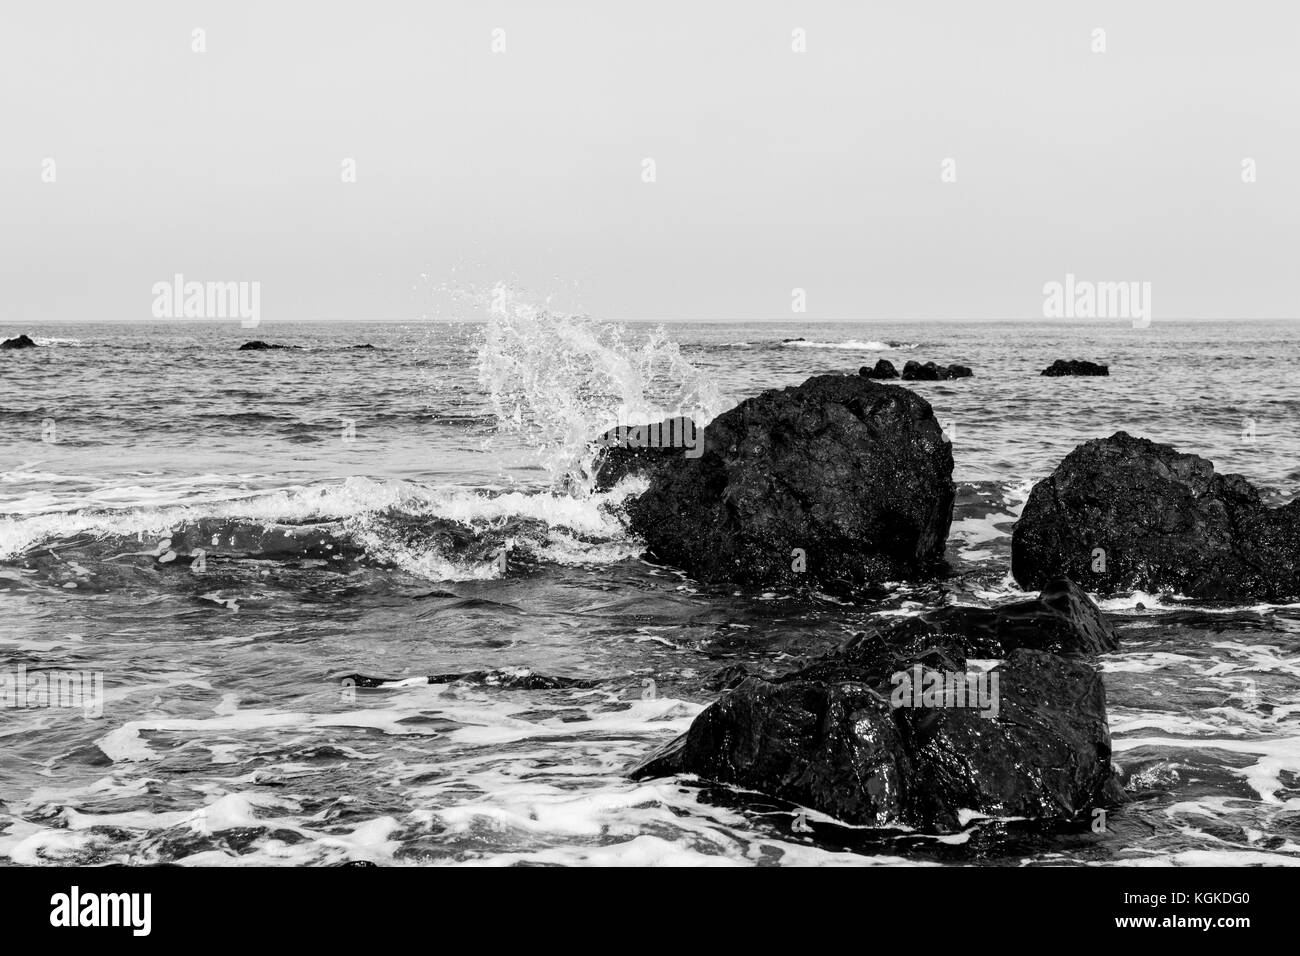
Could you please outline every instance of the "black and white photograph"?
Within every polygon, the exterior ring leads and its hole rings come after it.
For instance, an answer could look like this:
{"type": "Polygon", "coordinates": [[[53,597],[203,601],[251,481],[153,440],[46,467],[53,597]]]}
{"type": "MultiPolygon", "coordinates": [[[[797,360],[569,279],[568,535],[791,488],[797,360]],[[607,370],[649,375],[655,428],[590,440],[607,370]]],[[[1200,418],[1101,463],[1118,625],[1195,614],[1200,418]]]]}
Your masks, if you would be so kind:
{"type": "Polygon", "coordinates": [[[274,897],[317,879],[409,887],[483,868],[857,869],[876,886],[1005,888],[1029,909],[1090,878],[1089,924],[1113,939],[1180,929],[1230,938],[1253,925],[1247,877],[1269,884],[1300,861],[1300,14],[1294,3],[765,0],[636,4],[589,0],[180,2],[69,0],[0,10],[0,872],[6,885],[47,888],[20,916],[34,927],[143,938],[181,912],[158,894],[199,885],[274,897]]]}

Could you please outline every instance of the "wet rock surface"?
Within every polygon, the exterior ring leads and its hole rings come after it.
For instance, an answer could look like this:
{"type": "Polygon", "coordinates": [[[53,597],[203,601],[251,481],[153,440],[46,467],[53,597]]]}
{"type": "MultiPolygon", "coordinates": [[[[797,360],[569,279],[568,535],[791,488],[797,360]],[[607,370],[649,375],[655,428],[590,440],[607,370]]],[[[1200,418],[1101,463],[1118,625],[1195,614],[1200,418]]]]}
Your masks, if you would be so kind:
{"type": "Polygon", "coordinates": [[[946,608],[853,637],[845,646],[795,673],[765,680],[734,669],[717,674],[719,685],[733,688],[698,716],[687,732],[631,770],[634,779],[689,773],[795,803],[853,825],[912,827],[932,832],[953,832],[978,815],[1076,823],[1090,820],[1093,810],[1115,805],[1124,798],[1113,772],[1103,683],[1088,655],[1117,645],[1114,629],[1082,590],[1068,581],[1056,581],[1035,600],[997,608],[946,608]]]}
{"type": "Polygon", "coordinates": [[[1076,447],[1047,478],[1035,485],[1012,534],[1012,575],[1022,587],[1033,588],[1053,577],[1066,574],[1093,592],[1107,593],[1124,590],[1168,591],[1205,599],[1282,601],[1300,596],[1300,499],[1278,509],[1264,506],[1259,490],[1239,474],[1218,475],[1210,461],[1121,431],[1106,439],[1093,440],[1076,447]]]}
{"type": "Polygon", "coordinates": [[[1082,360],[1066,360],[1058,359],[1040,373],[1041,376],[1055,377],[1064,376],[1109,376],[1108,366],[1082,360]]]}
{"type": "Polygon", "coordinates": [[[941,564],[955,497],[951,450],[928,402],[909,390],[853,376],[823,375],[791,388],[768,391],[719,416],[703,430],[703,453],[695,459],[676,455],[651,467],[648,490],[627,504],[632,530],[643,537],[653,558],[684,569],[701,581],[848,588],[871,582],[932,575],[941,564]]]}

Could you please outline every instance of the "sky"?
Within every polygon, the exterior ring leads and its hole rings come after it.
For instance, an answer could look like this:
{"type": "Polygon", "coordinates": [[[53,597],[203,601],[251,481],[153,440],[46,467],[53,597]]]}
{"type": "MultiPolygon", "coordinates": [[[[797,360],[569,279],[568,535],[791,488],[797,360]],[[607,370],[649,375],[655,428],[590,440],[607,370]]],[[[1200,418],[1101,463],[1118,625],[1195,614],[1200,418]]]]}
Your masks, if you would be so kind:
{"type": "Polygon", "coordinates": [[[1300,242],[1300,7],[1290,0],[1095,2],[770,2],[469,2],[72,2],[5,5],[0,18],[0,322],[35,327],[48,321],[152,319],[157,282],[259,282],[261,320],[462,318],[466,293],[503,281],[557,307],[618,321],[1044,319],[1045,284],[1066,280],[1149,283],[1153,320],[1300,317],[1293,273],[1300,242]]]}

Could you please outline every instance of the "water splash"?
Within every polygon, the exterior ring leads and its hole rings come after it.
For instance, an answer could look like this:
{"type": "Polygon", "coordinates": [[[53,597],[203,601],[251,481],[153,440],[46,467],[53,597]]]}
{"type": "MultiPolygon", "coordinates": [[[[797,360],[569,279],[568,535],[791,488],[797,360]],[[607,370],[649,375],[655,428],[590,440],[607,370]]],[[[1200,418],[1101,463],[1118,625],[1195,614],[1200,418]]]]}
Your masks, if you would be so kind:
{"type": "Polygon", "coordinates": [[[702,426],[728,406],[712,378],[685,359],[661,326],[640,335],[620,325],[554,311],[533,304],[505,284],[497,284],[489,295],[487,327],[478,358],[480,385],[488,392],[500,431],[518,436],[535,451],[554,482],[586,494],[590,489],[590,468],[595,452],[592,439],[618,423],[659,421],[668,416],[686,415],[702,426]]]}

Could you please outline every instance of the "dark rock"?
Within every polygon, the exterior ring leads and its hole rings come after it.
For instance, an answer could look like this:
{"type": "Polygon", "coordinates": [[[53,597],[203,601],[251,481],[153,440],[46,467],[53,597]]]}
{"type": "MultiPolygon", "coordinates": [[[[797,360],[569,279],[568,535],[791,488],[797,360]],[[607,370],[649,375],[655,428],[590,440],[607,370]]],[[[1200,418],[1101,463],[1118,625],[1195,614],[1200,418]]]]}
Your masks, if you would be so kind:
{"type": "Polygon", "coordinates": [[[951,450],[928,403],[909,390],[856,376],[822,375],[794,387],[762,393],[718,417],[704,429],[703,456],[659,463],[651,471],[648,491],[627,503],[632,530],[643,537],[655,558],[682,568],[704,582],[728,581],[766,585],[840,587],[929,575],[942,559],[955,496],[951,450]]]}
{"type": "Polygon", "coordinates": [[[1043,376],[1109,376],[1108,366],[1081,360],[1064,360],[1058,359],[1040,373],[1043,376]]]}
{"type": "Polygon", "coordinates": [[[859,370],[859,374],[864,377],[872,379],[895,379],[899,378],[899,373],[893,363],[883,358],[878,360],[874,368],[869,368],[864,366],[859,370]]]}
{"type": "Polygon", "coordinates": [[[853,639],[843,648],[793,674],[768,680],[749,676],[698,716],[687,732],[631,770],[634,779],[686,773],[791,801],[855,825],[912,827],[933,832],[953,832],[964,825],[963,812],[1051,821],[1088,821],[1094,808],[1114,805],[1124,798],[1113,772],[1103,684],[1095,665],[1077,656],[1062,656],[1044,648],[1059,646],[1079,653],[1114,643],[1114,631],[1085,594],[1068,582],[1059,582],[1038,600],[998,609],[942,609],[925,620],[911,619],[853,639]],[[977,672],[968,662],[974,651],[999,658],[973,699],[915,697],[935,672],[955,680],[977,672]]]}
{"type": "Polygon", "coordinates": [[[360,344],[352,345],[351,348],[356,349],[365,349],[372,350],[376,348],[371,344],[367,343],[365,344],[360,344]]]}
{"type": "Polygon", "coordinates": [[[902,618],[875,630],[889,646],[919,652],[930,646],[958,647],[965,656],[977,658],[998,658],[1015,649],[1022,648],[1048,651],[1069,656],[1099,654],[1116,650],[1119,645],[1118,633],[1082,587],[1065,578],[1058,578],[1044,584],[1037,598],[993,607],[944,606],[919,617],[902,618]]]}
{"type": "Polygon", "coordinates": [[[238,351],[257,350],[275,350],[300,349],[300,346],[276,344],[269,344],[259,340],[244,343],[239,347],[238,351]]]}
{"type": "Polygon", "coordinates": [[[801,336],[797,338],[791,338],[783,339],[781,343],[786,344],[796,342],[802,342],[807,340],[801,336]]]}
{"type": "Polygon", "coordinates": [[[905,363],[901,378],[905,381],[929,381],[948,380],[954,378],[969,377],[973,374],[969,368],[961,365],[941,366],[932,361],[922,364],[914,360],[910,360],[905,363]]]}
{"type": "Polygon", "coordinates": [[[19,349],[40,347],[32,339],[25,334],[21,334],[13,339],[6,339],[0,343],[0,349],[19,349]]]}
{"type": "Polygon", "coordinates": [[[704,683],[704,688],[715,691],[729,690],[736,687],[751,675],[747,666],[743,663],[733,663],[724,666],[715,671],[708,676],[704,683]]]}
{"type": "Polygon", "coordinates": [[[1258,490],[1239,474],[1217,475],[1210,461],[1120,431],[1109,438],[1089,441],[1073,449],[1050,476],[1034,486],[1012,536],[1012,574],[1022,587],[1031,588],[1061,574],[1074,579],[1090,591],[1167,590],[1202,599],[1285,601],[1300,597],[1300,499],[1275,509],[1263,505],[1258,490]]]}
{"type": "Polygon", "coordinates": [[[703,452],[704,435],[692,419],[682,416],[675,416],[654,424],[616,427],[605,432],[597,438],[595,444],[603,448],[595,463],[595,488],[599,491],[607,490],[629,475],[646,473],[665,462],[699,457],[703,452]]]}

